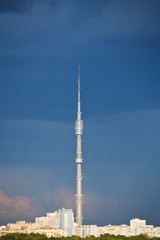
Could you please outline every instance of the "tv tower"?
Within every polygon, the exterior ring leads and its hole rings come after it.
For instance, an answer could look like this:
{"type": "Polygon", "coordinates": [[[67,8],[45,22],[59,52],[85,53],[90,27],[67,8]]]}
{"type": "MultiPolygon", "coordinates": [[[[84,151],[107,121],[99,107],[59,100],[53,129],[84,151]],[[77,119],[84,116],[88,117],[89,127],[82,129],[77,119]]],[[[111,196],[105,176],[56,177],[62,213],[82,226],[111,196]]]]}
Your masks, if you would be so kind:
{"type": "Polygon", "coordinates": [[[83,161],[82,157],[81,144],[81,136],[83,132],[83,122],[81,119],[81,110],[80,93],[80,65],[78,65],[78,106],[77,119],[75,122],[75,129],[77,137],[77,155],[76,159],[77,169],[77,192],[75,198],[76,196],[76,221],[78,225],[78,226],[82,225],[82,197],[83,199],[82,190],[82,179],[81,166],[83,161]]]}

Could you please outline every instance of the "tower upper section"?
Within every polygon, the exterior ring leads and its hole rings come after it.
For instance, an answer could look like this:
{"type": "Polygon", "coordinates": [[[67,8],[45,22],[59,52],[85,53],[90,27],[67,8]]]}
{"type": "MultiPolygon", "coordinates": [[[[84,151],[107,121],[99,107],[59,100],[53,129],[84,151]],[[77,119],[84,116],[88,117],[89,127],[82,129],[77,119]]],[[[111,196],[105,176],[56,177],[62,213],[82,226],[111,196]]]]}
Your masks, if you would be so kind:
{"type": "Polygon", "coordinates": [[[80,65],[78,65],[78,106],[77,119],[75,123],[75,127],[76,135],[82,135],[83,131],[83,122],[81,118],[81,108],[80,93],[80,65]]]}

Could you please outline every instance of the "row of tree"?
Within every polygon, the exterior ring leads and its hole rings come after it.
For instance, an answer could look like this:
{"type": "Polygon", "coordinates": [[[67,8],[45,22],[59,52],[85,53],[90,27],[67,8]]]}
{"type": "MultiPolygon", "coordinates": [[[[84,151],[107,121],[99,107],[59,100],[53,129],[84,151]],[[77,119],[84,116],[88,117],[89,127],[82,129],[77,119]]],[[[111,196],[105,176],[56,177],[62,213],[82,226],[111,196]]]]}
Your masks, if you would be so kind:
{"type": "MultiPolygon", "coordinates": [[[[11,234],[7,234],[3,236],[0,237],[0,240],[82,240],[82,238],[78,237],[79,236],[65,237],[51,237],[49,238],[45,235],[30,233],[32,234],[22,234],[15,233],[11,234]]],[[[156,238],[156,237],[151,238],[145,235],[132,236],[130,237],[122,236],[118,235],[118,236],[108,234],[104,234],[99,237],[90,236],[90,237],[83,238],[83,240],[119,240],[160,240],[160,238],[156,238]]]]}

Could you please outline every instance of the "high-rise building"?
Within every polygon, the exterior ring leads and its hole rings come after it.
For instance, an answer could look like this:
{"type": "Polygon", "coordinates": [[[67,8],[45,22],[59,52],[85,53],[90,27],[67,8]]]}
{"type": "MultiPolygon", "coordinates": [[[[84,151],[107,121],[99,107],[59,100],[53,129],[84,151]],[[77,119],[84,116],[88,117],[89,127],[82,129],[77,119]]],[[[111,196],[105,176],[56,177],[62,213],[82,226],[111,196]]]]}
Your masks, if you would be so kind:
{"type": "Polygon", "coordinates": [[[67,235],[67,236],[71,236],[73,235],[74,219],[73,213],[72,209],[68,209],[62,208],[63,209],[59,209],[58,212],[58,228],[61,229],[65,230],[67,235]]]}
{"type": "Polygon", "coordinates": [[[79,227],[80,226],[82,225],[82,196],[83,198],[82,191],[82,179],[81,166],[83,161],[82,157],[81,144],[81,136],[83,132],[83,122],[81,118],[81,109],[80,92],[80,65],[78,65],[78,104],[77,119],[75,123],[75,129],[77,137],[77,155],[76,159],[77,169],[77,185],[76,200],[76,221],[79,227]]]}

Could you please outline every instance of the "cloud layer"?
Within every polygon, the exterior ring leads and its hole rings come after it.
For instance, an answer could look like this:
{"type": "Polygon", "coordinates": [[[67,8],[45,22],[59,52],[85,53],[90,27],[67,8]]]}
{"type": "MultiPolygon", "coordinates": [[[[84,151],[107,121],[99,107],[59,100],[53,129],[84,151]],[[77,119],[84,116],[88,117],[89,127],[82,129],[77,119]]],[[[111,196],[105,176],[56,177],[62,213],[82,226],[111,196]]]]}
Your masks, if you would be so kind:
{"type": "MultiPolygon", "coordinates": [[[[34,221],[34,218],[44,215],[48,212],[53,212],[58,209],[63,207],[67,208],[71,208],[75,213],[75,193],[69,188],[64,187],[56,189],[54,192],[46,193],[42,198],[37,199],[25,196],[24,197],[20,196],[16,196],[8,197],[4,192],[0,190],[0,223],[5,224],[3,223],[14,222],[18,220],[30,220],[34,221]],[[44,209],[44,205],[48,206],[48,210],[44,209]]],[[[118,202],[117,199],[98,195],[90,192],[85,192],[83,198],[83,213],[84,223],[93,224],[98,224],[102,223],[101,219],[105,218],[107,213],[107,220],[109,217],[111,222],[116,210],[118,202]],[[97,218],[95,223],[95,218],[97,218]]]]}
{"type": "Polygon", "coordinates": [[[10,197],[7,195],[1,190],[0,191],[0,222],[5,221],[3,222],[10,221],[14,221],[19,219],[20,218],[26,219],[29,218],[34,217],[37,213],[37,201],[33,198],[32,198],[25,196],[24,197],[20,196],[14,196],[10,197]]]}

